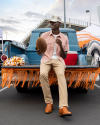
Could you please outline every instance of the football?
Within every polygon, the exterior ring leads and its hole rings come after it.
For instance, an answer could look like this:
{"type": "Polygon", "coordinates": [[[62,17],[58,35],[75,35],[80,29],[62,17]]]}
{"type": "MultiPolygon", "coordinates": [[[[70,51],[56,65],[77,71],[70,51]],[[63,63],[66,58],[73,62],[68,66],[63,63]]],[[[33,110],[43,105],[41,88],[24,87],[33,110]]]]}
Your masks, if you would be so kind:
{"type": "Polygon", "coordinates": [[[45,40],[43,38],[39,37],[36,42],[36,48],[39,49],[43,54],[45,52],[47,48],[47,44],[45,40]]]}

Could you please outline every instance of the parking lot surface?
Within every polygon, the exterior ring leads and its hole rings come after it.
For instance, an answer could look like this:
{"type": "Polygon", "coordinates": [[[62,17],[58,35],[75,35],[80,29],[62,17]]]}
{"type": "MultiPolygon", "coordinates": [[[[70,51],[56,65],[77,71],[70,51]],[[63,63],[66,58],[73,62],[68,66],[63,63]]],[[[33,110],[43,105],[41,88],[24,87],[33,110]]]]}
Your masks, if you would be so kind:
{"type": "MultiPolygon", "coordinates": [[[[59,101],[58,86],[51,86],[51,90],[54,102],[54,109],[52,113],[50,114],[45,114],[45,112],[44,112],[46,104],[45,105],[41,87],[31,88],[30,87],[26,93],[18,93],[15,88],[11,86],[10,88],[6,88],[2,91],[0,93],[0,125],[68,125],[99,125],[100,123],[100,90],[99,88],[95,86],[94,90],[88,90],[88,92],[86,93],[82,93],[79,91],[74,89],[68,89],[69,111],[70,111],[72,112],[72,116],[68,116],[63,118],[59,116],[59,108],[58,110],[59,101]]],[[[96,85],[100,86],[99,82],[96,82],[96,85]]],[[[0,89],[1,90],[2,90],[1,86],[0,89]]],[[[0,82],[1,84],[1,79],[0,82]]]]}

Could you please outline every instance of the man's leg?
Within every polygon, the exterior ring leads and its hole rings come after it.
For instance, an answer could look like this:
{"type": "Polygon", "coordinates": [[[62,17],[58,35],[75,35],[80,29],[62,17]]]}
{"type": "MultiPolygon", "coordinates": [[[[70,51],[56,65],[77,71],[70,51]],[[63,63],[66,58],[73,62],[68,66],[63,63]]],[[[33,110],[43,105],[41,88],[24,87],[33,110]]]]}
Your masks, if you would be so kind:
{"type": "Polygon", "coordinates": [[[61,61],[57,60],[54,60],[53,63],[53,68],[57,76],[58,81],[59,93],[59,107],[63,107],[64,106],[68,107],[68,97],[67,86],[65,76],[65,69],[64,65],[61,61]]]}
{"type": "Polygon", "coordinates": [[[59,93],[59,115],[62,116],[72,116],[72,113],[68,111],[68,107],[67,109],[68,105],[68,97],[67,88],[65,76],[65,68],[63,64],[63,63],[58,60],[54,60],[53,63],[53,68],[56,74],[58,79],[59,93]]]}
{"type": "Polygon", "coordinates": [[[53,104],[53,101],[51,93],[50,86],[48,79],[48,72],[50,71],[51,67],[52,66],[48,63],[50,62],[46,63],[41,63],[40,68],[40,80],[42,89],[44,96],[45,103],[49,103],[53,104]]]}

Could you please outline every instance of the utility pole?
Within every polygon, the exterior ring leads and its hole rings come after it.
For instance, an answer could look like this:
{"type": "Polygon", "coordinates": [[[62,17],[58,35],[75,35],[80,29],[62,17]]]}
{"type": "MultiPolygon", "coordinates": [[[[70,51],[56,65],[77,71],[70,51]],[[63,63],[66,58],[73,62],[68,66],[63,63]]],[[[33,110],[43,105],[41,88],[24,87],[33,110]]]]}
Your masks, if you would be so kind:
{"type": "Polygon", "coordinates": [[[65,0],[64,1],[64,28],[66,28],[66,11],[65,4],[65,0]]]}

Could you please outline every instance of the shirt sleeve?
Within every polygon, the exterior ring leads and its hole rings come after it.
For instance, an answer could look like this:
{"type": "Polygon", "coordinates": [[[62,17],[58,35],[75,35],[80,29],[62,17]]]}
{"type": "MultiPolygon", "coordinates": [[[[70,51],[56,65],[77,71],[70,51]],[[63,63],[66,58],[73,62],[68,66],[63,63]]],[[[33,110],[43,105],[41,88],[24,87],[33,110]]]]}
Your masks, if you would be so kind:
{"type": "Polygon", "coordinates": [[[67,37],[64,49],[64,51],[69,51],[69,41],[67,37]]]}
{"type": "Polygon", "coordinates": [[[44,32],[41,36],[41,38],[45,38],[45,34],[44,32]]]}

